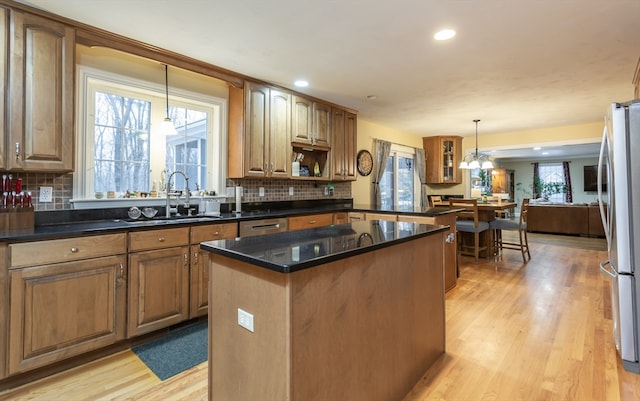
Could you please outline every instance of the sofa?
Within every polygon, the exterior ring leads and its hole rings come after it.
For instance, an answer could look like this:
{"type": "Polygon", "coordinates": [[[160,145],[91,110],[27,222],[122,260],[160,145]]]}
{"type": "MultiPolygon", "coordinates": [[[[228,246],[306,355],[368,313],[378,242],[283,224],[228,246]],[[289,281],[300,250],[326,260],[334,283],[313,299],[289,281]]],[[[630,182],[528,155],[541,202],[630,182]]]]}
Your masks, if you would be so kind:
{"type": "Polygon", "coordinates": [[[534,232],[595,237],[604,237],[604,231],[600,215],[599,208],[597,203],[587,204],[559,204],[544,203],[540,204],[530,204],[529,206],[527,227],[529,232],[534,232]]]}

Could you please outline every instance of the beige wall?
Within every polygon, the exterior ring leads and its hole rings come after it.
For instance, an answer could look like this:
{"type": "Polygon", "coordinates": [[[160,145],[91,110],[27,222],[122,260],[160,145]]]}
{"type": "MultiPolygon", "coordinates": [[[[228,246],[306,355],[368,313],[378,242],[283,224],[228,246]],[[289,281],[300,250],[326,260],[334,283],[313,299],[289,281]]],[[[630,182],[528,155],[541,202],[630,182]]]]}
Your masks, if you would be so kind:
{"type": "MultiPolygon", "coordinates": [[[[541,146],[579,144],[600,142],[602,135],[602,122],[595,123],[513,132],[494,134],[479,134],[479,151],[488,152],[492,150],[509,149],[541,146]]],[[[413,147],[422,147],[422,137],[406,133],[358,118],[358,150],[363,149],[372,150],[373,139],[382,139],[395,143],[413,147]]],[[[371,206],[371,176],[367,177],[358,176],[357,181],[353,184],[352,191],[355,205],[371,206]]],[[[428,185],[427,194],[448,194],[469,195],[469,172],[463,172],[463,183],[456,185],[428,185]]],[[[463,154],[475,150],[475,135],[463,136],[463,154]]],[[[577,173],[575,178],[579,178],[577,173]]]]}

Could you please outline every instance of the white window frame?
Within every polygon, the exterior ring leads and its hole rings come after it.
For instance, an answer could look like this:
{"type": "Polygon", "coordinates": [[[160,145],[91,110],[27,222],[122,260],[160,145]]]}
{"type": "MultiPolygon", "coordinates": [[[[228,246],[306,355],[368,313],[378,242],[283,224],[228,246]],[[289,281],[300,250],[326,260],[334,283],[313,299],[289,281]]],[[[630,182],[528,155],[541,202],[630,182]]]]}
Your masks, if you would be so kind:
{"type": "MultiPolygon", "coordinates": [[[[159,84],[141,80],[85,66],[77,66],[77,131],[75,148],[76,152],[76,170],[74,177],[73,201],[88,199],[94,199],[94,166],[93,115],[89,114],[93,107],[94,98],[93,94],[95,90],[115,90],[127,96],[145,99],[153,99],[152,110],[151,143],[166,114],[165,86],[159,84]]],[[[227,164],[227,115],[228,101],[225,99],[169,87],[169,104],[206,111],[209,115],[207,131],[208,146],[207,153],[207,190],[223,193],[226,186],[227,164]]],[[[159,180],[161,172],[164,168],[164,159],[155,158],[151,150],[151,180],[159,180]]],[[[163,146],[161,154],[166,153],[163,146]]]]}
{"type": "MultiPolygon", "coordinates": [[[[564,176],[564,171],[562,162],[539,162],[538,167],[539,178],[542,183],[553,182],[561,182],[566,184],[564,176]],[[548,180],[549,174],[544,170],[550,170],[552,169],[554,170],[559,169],[560,176],[560,180],[548,180]]],[[[549,201],[561,203],[565,202],[566,196],[566,192],[550,195],[549,201]]],[[[553,172],[557,174],[557,171],[553,172]]]]}

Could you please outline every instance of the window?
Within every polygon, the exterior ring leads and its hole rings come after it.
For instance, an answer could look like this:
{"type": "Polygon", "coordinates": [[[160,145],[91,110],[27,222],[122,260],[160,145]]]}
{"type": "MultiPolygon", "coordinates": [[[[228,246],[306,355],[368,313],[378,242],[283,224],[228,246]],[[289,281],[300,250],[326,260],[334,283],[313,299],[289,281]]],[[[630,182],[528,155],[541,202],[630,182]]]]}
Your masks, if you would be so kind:
{"type": "Polygon", "coordinates": [[[565,202],[565,191],[557,192],[556,188],[564,186],[565,182],[562,163],[539,163],[538,169],[541,186],[541,195],[544,197],[548,197],[548,200],[552,202],[565,202]]]}
{"type": "Polygon", "coordinates": [[[419,204],[419,194],[415,192],[420,186],[416,184],[417,176],[415,169],[414,159],[415,149],[404,147],[397,145],[391,145],[391,152],[386,164],[385,171],[380,182],[380,186],[383,209],[409,209],[413,210],[414,204],[419,204]]]}
{"type": "MultiPolygon", "coordinates": [[[[91,199],[96,192],[114,191],[119,195],[129,191],[147,192],[155,188],[161,192],[168,173],[181,169],[189,178],[190,189],[223,191],[226,172],[226,141],[223,135],[226,112],[226,100],[170,88],[169,115],[179,135],[164,137],[157,130],[166,115],[166,102],[164,86],[85,67],[79,67],[79,94],[85,101],[79,103],[79,126],[76,163],[78,174],[74,175],[74,199],[91,199]]],[[[182,189],[186,186],[182,175],[174,175],[171,184],[173,188],[182,189]]]]}

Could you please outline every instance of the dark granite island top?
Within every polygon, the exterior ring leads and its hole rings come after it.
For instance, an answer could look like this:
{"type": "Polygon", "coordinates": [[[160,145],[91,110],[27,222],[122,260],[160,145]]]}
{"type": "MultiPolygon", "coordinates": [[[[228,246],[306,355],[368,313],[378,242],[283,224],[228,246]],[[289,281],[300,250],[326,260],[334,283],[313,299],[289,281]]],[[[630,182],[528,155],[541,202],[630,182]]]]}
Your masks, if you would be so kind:
{"type": "Polygon", "coordinates": [[[203,242],[201,248],[208,251],[209,363],[209,399],[222,399],[230,401],[261,400],[348,400],[352,401],[401,400],[445,350],[444,251],[447,226],[378,220],[372,220],[262,236],[203,242]]]}
{"type": "Polygon", "coordinates": [[[289,273],[327,263],[336,260],[360,254],[447,230],[447,226],[441,226],[379,220],[354,222],[347,224],[327,226],[304,230],[276,233],[268,235],[202,242],[201,248],[207,251],[225,256],[283,273],[289,273]]]}

